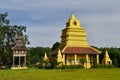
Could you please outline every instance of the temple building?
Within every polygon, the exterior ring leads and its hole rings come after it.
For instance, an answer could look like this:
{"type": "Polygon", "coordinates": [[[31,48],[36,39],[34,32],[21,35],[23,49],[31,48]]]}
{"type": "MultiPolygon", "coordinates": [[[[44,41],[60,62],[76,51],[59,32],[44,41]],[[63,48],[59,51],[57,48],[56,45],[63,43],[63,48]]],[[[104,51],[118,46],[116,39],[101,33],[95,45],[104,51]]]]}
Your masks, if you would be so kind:
{"type": "Polygon", "coordinates": [[[105,65],[112,65],[112,61],[109,56],[107,49],[104,56],[104,57],[102,61],[102,64],[105,65]]]}
{"type": "Polygon", "coordinates": [[[70,18],[66,24],[66,28],[62,30],[61,41],[61,45],[60,43],[59,49],[58,49],[53,52],[53,57],[54,55],[56,57],[60,59],[58,61],[63,61],[62,62],[63,65],[82,65],[86,68],[91,68],[93,64],[93,58],[96,59],[96,63],[99,64],[99,57],[100,51],[99,51],[96,49],[90,46],[90,44],[88,42],[86,36],[87,38],[87,35],[85,31],[85,28],[80,26],[80,22],[75,16],[73,12],[70,18]],[[59,57],[60,56],[61,57],[60,54],[62,55],[62,58],[64,60],[60,60],[62,59],[60,58],[59,57]],[[57,54],[58,55],[59,55],[58,57],[57,54]]]}
{"type": "Polygon", "coordinates": [[[27,69],[26,62],[27,49],[25,45],[24,38],[22,36],[18,36],[16,39],[16,40],[15,44],[16,42],[15,46],[12,47],[13,55],[13,60],[11,69],[27,69]]]}

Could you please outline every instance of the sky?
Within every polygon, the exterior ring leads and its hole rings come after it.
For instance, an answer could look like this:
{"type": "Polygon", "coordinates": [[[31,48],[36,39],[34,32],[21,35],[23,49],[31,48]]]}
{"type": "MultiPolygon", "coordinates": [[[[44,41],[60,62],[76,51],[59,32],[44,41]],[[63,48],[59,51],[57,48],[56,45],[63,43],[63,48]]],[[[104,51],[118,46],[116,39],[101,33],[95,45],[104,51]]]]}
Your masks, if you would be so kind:
{"type": "Polygon", "coordinates": [[[56,42],[60,42],[61,40],[62,28],[63,30],[66,26],[66,23],[70,17],[73,11],[78,20],[80,20],[81,26],[83,26],[84,27],[87,34],[87,39],[90,45],[93,45],[99,47],[120,47],[120,4],[120,0],[0,0],[0,13],[4,13],[7,12],[8,14],[7,20],[9,18],[11,26],[12,25],[23,25],[27,27],[27,31],[26,33],[29,37],[30,43],[29,47],[39,47],[37,46],[46,47],[52,47],[52,45],[56,42]]]}

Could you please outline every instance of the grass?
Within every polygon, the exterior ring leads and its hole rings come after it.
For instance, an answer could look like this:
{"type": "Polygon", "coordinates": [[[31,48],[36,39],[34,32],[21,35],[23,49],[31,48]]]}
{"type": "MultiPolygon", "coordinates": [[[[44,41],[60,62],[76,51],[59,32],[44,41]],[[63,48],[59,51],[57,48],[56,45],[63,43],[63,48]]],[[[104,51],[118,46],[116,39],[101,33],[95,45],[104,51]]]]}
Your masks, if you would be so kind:
{"type": "Polygon", "coordinates": [[[120,80],[120,69],[114,68],[110,68],[112,69],[69,69],[59,70],[61,69],[53,70],[49,70],[39,69],[35,69],[19,70],[0,70],[0,80],[120,80]]]}

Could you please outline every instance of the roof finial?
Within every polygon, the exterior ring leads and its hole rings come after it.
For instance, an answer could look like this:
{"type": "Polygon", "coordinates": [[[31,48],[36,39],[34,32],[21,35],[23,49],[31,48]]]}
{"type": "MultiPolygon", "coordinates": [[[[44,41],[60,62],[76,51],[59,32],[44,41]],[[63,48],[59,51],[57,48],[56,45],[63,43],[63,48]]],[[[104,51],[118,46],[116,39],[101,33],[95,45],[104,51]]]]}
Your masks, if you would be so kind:
{"type": "Polygon", "coordinates": [[[73,11],[72,12],[71,18],[73,19],[74,17],[76,20],[76,18],[73,11]]]}

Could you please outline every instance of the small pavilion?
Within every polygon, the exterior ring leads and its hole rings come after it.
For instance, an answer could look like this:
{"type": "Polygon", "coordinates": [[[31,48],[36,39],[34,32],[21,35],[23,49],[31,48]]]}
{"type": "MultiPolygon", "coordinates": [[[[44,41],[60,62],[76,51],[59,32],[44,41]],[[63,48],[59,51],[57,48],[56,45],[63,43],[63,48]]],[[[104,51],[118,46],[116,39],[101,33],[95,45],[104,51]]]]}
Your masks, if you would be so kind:
{"type": "Polygon", "coordinates": [[[27,49],[25,45],[24,38],[23,36],[18,36],[16,39],[16,40],[15,44],[16,42],[15,46],[12,47],[13,55],[13,60],[11,69],[27,69],[26,62],[27,49]]]}
{"type": "Polygon", "coordinates": [[[62,30],[61,41],[61,43],[58,50],[57,48],[56,50],[52,52],[53,56],[59,58],[59,57],[56,56],[59,55],[61,52],[62,58],[60,59],[64,59],[62,60],[61,60],[63,65],[82,65],[86,68],[91,68],[94,62],[93,60],[97,59],[95,60],[96,64],[99,64],[99,55],[101,52],[94,48],[90,46],[90,44],[88,42],[86,36],[87,38],[87,35],[85,31],[85,28],[83,27],[81,27],[80,22],[75,16],[73,12],[71,16],[69,19],[66,24],[66,28],[62,30]],[[83,62],[81,64],[81,61],[85,61],[83,62]]]}

